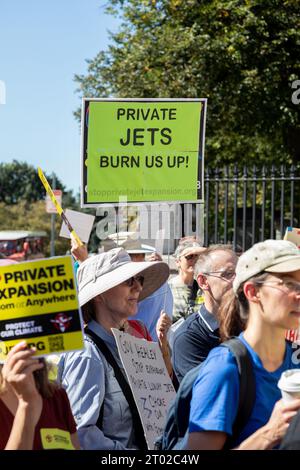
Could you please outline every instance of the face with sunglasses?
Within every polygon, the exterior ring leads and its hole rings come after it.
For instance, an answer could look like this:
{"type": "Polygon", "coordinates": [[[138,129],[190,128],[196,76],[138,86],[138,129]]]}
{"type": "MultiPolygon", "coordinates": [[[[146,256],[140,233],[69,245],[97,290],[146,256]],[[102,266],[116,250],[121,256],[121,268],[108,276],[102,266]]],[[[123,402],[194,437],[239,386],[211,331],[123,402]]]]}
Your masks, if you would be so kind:
{"type": "Polygon", "coordinates": [[[135,275],[137,276],[134,276],[125,281],[124,280],[124,284],[128,286],[128,287],[132,287],[133,286],[135,282],[139,283],[142,287],[144,283],[144,276],[140,275],[135,275]]]}
{"type": "Polygon", "coordinates": [[[109,314],[116,319],[125,319],[136,314],[137,313],[139,297],[143,288],[144,280],[144,276],[138,274],[130,278],[118,285],[99,295],[99,302],[101,302],[102,306],[107,312],[109,314]]]}
{"type": "Polygon", "coordinates": [[[179,271],[183,274],[188,274],[193,275],[194,271],[194,267],[198,258],[199,254],[199,250],[198,253],[196,248],[187,248],[187,249],[183,251],[181,255],[177,258],[176,263],[179,271]]]}

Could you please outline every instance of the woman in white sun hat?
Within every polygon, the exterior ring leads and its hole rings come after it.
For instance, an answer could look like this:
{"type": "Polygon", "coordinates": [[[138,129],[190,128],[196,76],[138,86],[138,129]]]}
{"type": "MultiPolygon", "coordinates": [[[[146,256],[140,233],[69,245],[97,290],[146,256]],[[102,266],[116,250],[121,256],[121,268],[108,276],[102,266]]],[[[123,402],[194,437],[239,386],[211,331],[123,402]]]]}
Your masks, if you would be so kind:
{"type": "MultiPolygon", "coordinates": [[[[300,251],[292,242],[278,240],[267,240],[256,244],[240,256],[236,269],[236,276],[233,282],[233,290],[227,293],[220,308],[220,315],[224,317],[227,324],[227,329],[235,334],[244,329],[239,338],[252,365],[254,390],[252,410],[236,432],[235,420],[239,404],[240,382],[237,364],[229,349],[221,346],[213,349],[204,363],[194,384],[191,404],[187,450],[213,449],[222,449],[230,436],[231,447],[241,450],[258,450],[271,449],[279,445],[292,419],[300,408],[300,399],[296,399],[287,404],[283,402],[278,384],[281,375],[285,370],[300,368],[299,359],[291,343],[285,341],[286,330],[297,328],[300,318],[300,251]]],[[[250,384],[245,395],[249,397],[250,384]]]]}
{"type": "Polygon", "coordinates": [[[133,335],[147,338],[147,333],[143,334],[140,328],[132,327],[128,321],[128,317],[136,313],[138,301],[148,296],[165,282],[169,274],[168,264],[161,262],[132,262],[127,252],[122,248],[116,248],[89,258],[80,265],[77,272],[78,280],[79,302],[83,312],[84,320],[88,327],[88,333],[85,337],[85,350],[67,354],[60,360],[58,377],[68,394],[75,419],[77,423],[79,439],[83,449],[96,450],[113,450],[142,449],[146,448],[144,435],[135,405],[131,402],[131,398],[126,390],[128,386],[125,376],[111,328],[123,329],[133,335]],[[112,366],[111,354],[117,363],[117,367],[112,366]],[[118,376],[120,369],[123,379],[118,376]],[[105,351],[105,345],[109,352],[105,351]]]}

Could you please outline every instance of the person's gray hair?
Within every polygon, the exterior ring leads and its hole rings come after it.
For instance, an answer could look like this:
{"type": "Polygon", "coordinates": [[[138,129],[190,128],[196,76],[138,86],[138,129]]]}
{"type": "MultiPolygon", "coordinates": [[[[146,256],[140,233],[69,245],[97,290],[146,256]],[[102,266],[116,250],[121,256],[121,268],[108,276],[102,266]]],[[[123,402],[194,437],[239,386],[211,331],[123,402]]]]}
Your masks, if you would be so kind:
{"type": "Polygon", "coordinates": [[[213,259],[212,254],[218,251],[225,251],[232,254],[233,256],[237,256],[233,249],[232,245],[228,244],[215,244],[209,246],[204,252],[200,254],[195,265],[194,270],[194,277],[196,280],[200,273],[209,272],[213,271],[213,259]]]}

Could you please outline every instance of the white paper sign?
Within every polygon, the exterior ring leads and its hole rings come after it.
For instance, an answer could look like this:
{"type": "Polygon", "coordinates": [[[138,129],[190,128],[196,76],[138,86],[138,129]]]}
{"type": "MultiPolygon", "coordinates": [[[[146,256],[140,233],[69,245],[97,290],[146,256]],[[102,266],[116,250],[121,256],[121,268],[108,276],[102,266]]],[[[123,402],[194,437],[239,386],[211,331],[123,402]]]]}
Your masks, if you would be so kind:
{"type": "Polygon", "coordinates": [[[120,331],[116,329],[112,329],[117,345],[119,354],[139,412],[144,430],[147,443],[150,450],[154,449],[155,440],[162,434],[168,409],[176,394],[161,353],[158,343],[146,341],[120,331]]]}
{"type": "Polygon", "coordinates": [[[285,240],[292,242],[299,248],[300,248],[300,230],[299,228],[291,227],[287,227],[286,230],[285,234],[284,239],[285,240]]]}
{"type": "MultiPolygon", "coordinates": [[[[75,231],[79,237],[84,243],[88,243],[95,217],[95,216],[68,209],[64,211],[67,218],[75,231]]],[[[70,233],[65,223],[63,221],[61,228],[59,236],[70,239],[70,233]]]]}

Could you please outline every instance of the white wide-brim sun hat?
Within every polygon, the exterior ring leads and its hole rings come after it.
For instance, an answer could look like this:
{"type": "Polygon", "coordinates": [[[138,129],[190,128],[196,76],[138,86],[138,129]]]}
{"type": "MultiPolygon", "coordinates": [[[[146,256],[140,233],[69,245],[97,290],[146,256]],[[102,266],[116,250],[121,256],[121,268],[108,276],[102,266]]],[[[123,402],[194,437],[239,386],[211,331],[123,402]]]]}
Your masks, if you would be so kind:
{"type": "Polygon", "coordinates": [[[142,243],[136,232],[117,232],[119,233],[114,233],[108,236],[107,239],[102,242],[103,246],[107,245],[108,249],[115,247],[121,247],[125,249],[129,254],[149,254],[155,252],[155,247],[142,243]]]}
{"type": "Polygon", "coordinates": [[[109,251],[99,254],[89,258],[80,265],[77,272],[79,305],[82,306],[98,295],[101,294],[138,274],[144,276],[144,281],[143,288],[140,294],[139,301],[149,296],[168,280],[169,272],[169,266],[163,262],[133,262],[127,252],[122,248],[115,248],[109,251]]]}

